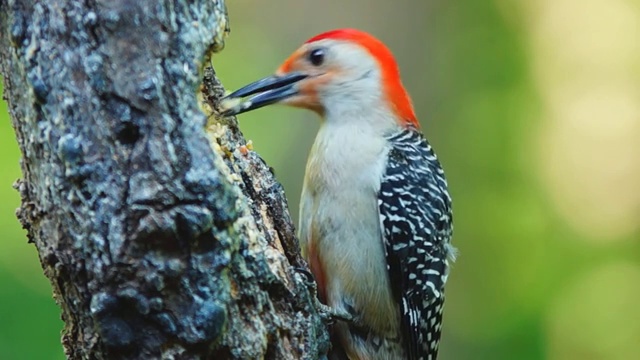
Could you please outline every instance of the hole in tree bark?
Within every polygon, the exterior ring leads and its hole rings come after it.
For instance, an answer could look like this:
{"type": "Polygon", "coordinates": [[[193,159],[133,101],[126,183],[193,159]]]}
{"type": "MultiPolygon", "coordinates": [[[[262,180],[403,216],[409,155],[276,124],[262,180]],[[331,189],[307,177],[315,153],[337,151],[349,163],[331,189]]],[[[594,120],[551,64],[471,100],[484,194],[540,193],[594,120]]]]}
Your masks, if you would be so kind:
{"type": "Polygon", "coordinates": [[[140,131],[138,126],[130,122],[122,122],[118,129],[116,137],[119,142],[126,145],[130,145],[136,142],[140,137],[140,131]]]}

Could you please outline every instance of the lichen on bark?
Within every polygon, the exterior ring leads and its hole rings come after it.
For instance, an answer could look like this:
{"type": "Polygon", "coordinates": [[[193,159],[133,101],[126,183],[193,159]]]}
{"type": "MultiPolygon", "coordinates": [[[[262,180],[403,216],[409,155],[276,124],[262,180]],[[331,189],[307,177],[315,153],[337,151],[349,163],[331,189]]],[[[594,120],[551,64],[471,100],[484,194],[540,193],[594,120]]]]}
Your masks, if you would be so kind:
{"type": "Polygon", "coordinates": [[[23,178],[16,185],[23,199],[18,214],[38,252],[45,275],[49,278],[64,321],[63,344],[70,359],[137,358],[285,359],[322,357],[328,348],[326,327],[316,310],[307,279],[295,269],[303,267],[282,188],[259,155],[242,147],[245,143],[234,118],[216,119],[217,104],[222,90],[209,63],[207,53],[221,49],[228,22],[223,0],[141,2],[134,0],[38,0],[0,1],[0,66],[5,84],[5,96],[22,155],[23,178]]]}

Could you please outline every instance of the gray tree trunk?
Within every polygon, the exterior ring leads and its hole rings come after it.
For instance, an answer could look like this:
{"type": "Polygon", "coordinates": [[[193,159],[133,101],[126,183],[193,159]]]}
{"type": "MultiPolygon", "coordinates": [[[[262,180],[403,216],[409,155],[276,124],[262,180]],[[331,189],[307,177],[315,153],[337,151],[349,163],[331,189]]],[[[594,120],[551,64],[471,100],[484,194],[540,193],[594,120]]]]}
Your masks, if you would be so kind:
{"type": "Polygon", "coordinates": [[[175,0],[153,1],[127,0],[0,0],[0,67],[4,78],[5,96],[22,155],[23,179],[16,184],[23,199],[18,215],[38,251],[45,275],[49,278],[65,324],[62,341],[68,359],[139,359],[156,358],[267,359],[319,358],[327,351],[328,337],[325,325],[315,306],[307,278],[295,268],[307,266],[301,260],[283,191],[264,162],[246,147],[234,119],[215,120],[217,103],[222,90],[211,67],[203,70],[210,52],[221,49],[228,26],[223,0],[175,0]]]}

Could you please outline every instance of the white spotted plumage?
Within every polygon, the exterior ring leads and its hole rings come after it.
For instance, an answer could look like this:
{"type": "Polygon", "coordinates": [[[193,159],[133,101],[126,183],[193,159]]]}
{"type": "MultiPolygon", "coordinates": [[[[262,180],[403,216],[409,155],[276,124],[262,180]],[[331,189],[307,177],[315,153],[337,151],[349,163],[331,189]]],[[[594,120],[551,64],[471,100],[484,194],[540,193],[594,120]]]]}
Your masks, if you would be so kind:
{"type": "Polygon", "coordinates": [[[402,304],[402,332],[408,359],[436,359],[440,335],[444,297],[444,287],[448,274],[449,259],[454,258],[454,250],[450,243],[452,232],[451,202],[445,177],[439,162],[425,138],[415,129],[409,128],[387,137],[391,146],[388,156],[387,169],[382,179],[378,200],[380,220],[385,246],[388,270],[395,298],[402,304]]]}

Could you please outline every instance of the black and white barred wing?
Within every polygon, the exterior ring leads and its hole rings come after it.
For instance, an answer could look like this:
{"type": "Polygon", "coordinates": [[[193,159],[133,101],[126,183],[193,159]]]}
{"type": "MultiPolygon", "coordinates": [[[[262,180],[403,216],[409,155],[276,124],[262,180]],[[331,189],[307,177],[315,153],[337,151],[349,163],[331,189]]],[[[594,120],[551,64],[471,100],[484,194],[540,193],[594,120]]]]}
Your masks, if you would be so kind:
{"type": "Polygon", "coordinates": [[[444,296],[443,292],[448,272],[448,258],[452,257],[453,249],[450,244],[452,232],[451,201],[442,169],[431,147],[420,133],[409,128],[389,138],[392,146],[386,171],[383,177],[378,198],[380,218],[385,246],[389,275],[396,299],[400,305],[402,316],[402,332],[406,351],[409,359],[436,359],[439,344],[444,296]]]}

